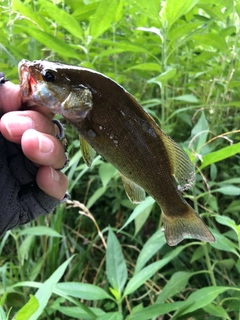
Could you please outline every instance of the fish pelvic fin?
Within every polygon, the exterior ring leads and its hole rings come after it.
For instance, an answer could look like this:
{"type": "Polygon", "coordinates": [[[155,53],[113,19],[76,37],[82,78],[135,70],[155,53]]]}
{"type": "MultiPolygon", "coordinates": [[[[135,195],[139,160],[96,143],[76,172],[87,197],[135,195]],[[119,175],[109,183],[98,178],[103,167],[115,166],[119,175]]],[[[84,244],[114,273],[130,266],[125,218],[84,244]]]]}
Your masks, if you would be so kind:
{"type": "Polygon", "coordinates": [[[188,205],[186,205],[186,212],[181,216],[174,216],[164,215],[164,231],[166,240],[169,246],[174,246],[183,240],[185,236],[189,236],[196,239],[207,242],[214,242],[216,241],[213,235],[198,214],[188,205]]]}

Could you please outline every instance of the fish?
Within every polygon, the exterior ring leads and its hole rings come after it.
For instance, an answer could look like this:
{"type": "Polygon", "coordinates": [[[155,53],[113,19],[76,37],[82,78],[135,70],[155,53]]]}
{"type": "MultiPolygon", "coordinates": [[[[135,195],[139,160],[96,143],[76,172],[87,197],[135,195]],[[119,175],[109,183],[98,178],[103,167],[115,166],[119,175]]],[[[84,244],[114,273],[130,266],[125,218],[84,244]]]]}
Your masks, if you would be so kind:
{"type": "Polygon", "coordinates": [[[195,178],[195,169],[187,154],[177,143],[164,133],[160,127],[131,94],[115,81],[105,75],[91,69],[44,60],[37,60],[33,61],[23,60],[18,65],[20,88],[23,104],[27,108],[33,108],[37,106],[47,107],[54,114],[60,114],[80,133],[80,144],[83,157],[87,165],[90,166],[95,156],[96,152],[115,167],[119,171],[126,192],[130,200],[135,204],[144,201],[146,192],[159,204],[163,217],[164,227],[163,231],[168,245],[175,246],[187,236],[207,242],[215,242],[215,238],[198,214],[188,203],[184,198],[182,192],[193,185],[195,178]]]}

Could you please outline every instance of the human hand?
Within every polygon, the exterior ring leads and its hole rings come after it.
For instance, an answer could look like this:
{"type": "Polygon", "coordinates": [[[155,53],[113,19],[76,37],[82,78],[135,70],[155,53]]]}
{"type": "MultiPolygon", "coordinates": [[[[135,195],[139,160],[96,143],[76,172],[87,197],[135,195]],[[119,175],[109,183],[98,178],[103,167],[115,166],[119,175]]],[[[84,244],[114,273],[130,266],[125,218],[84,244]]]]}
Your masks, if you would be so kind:
{"type": "Polygon", "coordinates": [[[58,127],[52,123],[53,114],[45,108],[39,107],[33,110],[19,111],[21,107],[21,99],[19,86],[7,81],[0,87],[0,110],[2,114],[4,114],[0,120],[0,131],[4,138],[12,142],[20,145],[25,156],[29,159],[39,168],[36,175],[36,182],[39,188],[45,192],[48,195],[58,200],[62,200],[66,192],[68,184],[67,177],[61,172],[55,169],[62,168],[66,160],[65,151],[63,145],[56,137],[58,133],[58,127]]]}

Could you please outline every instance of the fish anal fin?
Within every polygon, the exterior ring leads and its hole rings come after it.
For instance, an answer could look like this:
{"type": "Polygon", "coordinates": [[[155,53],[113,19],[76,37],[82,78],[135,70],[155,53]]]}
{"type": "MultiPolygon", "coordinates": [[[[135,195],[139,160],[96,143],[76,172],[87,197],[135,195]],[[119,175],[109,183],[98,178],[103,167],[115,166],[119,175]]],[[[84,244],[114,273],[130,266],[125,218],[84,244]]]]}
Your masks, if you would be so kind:
{"type": "Polygon", "coordinates": [[[80,146],[83,158],[87,166],[90,167],[95,157],[96,153],[95,151],[85,139],[80,135],[79,134],[80,146]]]}
{"type": "Polygon", "coordinates": [[[131,180],[129,179],[121,173],[119,172],[122,179],[126,194],[131,202],[136,204],[141,202],[145,200],[145,192],[143,188],[142,188],[131,180]]]}
{"type": "Polygon", "coordinates": [[[164,231],[166,240],[169,246],[174,246],[183,240],[185,236],[189,236],[196,239],[207,242],[215,242],[215,238],[198,214],[187,204],[187,212],[182,216],[172,216],[174,217],[164,215],[164,231]]]}
{"type": "Polygon", "coordinates": [[[195,180],[195,170],[194,166],[185,151],[174,141],[169,137],[162,132],[162,139],[166,148],[168,155],[169,156],[172,169],[172,173],[175,177],[177,181],[179,184],[178,188],[181,192],[182,191],[189,189],[193,184],[195,180]]]}

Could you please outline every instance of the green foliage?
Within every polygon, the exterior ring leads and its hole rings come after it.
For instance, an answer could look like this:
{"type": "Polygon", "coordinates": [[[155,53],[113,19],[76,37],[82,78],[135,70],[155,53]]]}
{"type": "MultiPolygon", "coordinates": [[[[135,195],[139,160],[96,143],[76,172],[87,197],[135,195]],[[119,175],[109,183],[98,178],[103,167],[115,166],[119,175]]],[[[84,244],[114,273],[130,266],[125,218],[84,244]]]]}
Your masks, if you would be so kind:
{"type": "Polygon", "coordinates": [[[143,319],[224,319],[238,319],[240,310],[239,276],[240,272],[240,234],[239,213],[240,209],[239,106],[239,37],[240,1],[186,0],[105,0],[25,1],[15,0],[11,2],[2,0],[0,8],[0,69],[8,78],[17,83],[17,64],[22,59],[49,59],[92,68],[109,76],[121,84],[138,99],[144,107],[161,125],[162,129],[185,148],[197,168],[196,184],[185,195],[206,221],[217,239],[217,243],[209,244],[187,239],[176,248],[167,247],[162,230],[162,219],[159,208],[150,197],[137,206],[132,204],[125,195],[119,175],[113,167],[97,155],[90,168],[85,165],[80,151],[77,133],[67,125],[66,135],[69,145],[70,165],[64,170],[69,180],[69,190],[74,201],[59,206],[54,214],[40,218],[29,226],[24,226],[8,232],[2,237],[0,245],[0,272],[2,281],[0,288],[0,319],[7,319],[143,319]]]}

